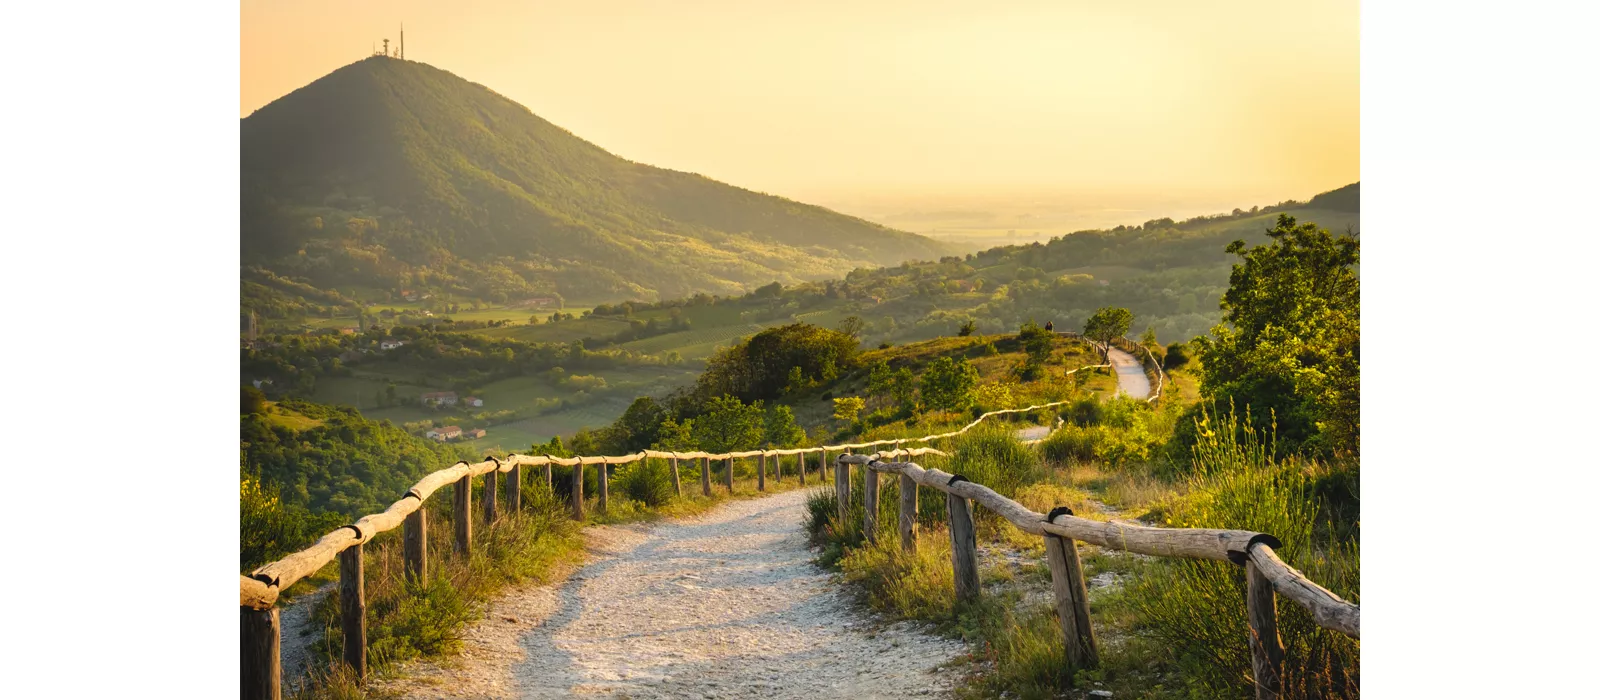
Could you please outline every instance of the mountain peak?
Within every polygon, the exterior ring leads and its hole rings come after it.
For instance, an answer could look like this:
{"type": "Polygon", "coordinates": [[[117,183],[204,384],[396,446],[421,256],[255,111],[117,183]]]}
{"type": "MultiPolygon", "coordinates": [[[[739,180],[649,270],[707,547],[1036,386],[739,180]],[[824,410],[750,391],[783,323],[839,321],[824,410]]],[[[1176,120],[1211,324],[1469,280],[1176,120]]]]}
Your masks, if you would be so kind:
{"type": "Polygon", "coordinates": [[[740,292],[776,280],[788,282],[838,276],[852,268],[936,257],[946,250],[929,239],[823,209],[731,186],[704,177],[626,161],[537,116],[523,106],[483,86],[423,63],[378,56],[351,63],[261,108],[241,121],[242,245],[245,261],[324,288],[354,286],[397,287],[421,277],[481,298],[558,292],[569,298],[607,300],[740,292]]]}

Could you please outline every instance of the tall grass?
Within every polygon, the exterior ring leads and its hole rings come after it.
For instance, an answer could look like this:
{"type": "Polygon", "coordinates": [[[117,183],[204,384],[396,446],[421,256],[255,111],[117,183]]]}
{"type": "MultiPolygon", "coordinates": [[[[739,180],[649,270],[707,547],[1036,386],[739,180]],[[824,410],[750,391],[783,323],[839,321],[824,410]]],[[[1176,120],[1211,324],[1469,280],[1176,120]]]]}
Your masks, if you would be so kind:
{"type": "MultiPolygon", "coordinates": [[[[1309,577],[1348,600],[1359,603],[1359,539],[1334,537],[1319,523],[1322,513],[1310,487],[1322,467],[1310,462],[1274,460],[1270,434],[1239,423],[1232,412],[1219,416],[1205,412],[1198,427],[1188,495],[1162,505],[1158,516],[1171,527],[1208,527],[1252,530],[1273,534],[1284,543],[1278,555],[1309,577]]],[[[1241,567],[1206,561],[1160,560],[1130,586],[1129,597],[1142,631],[1170,648],[1195,691],[1211,696],[1242,696],[1253,691],[1241,567]]],[[[1283,666],[1284,698],[1359,697],[1359,642],[1320,628],[1300,605],[1279,601],[1279,630],[1287,652],[1283,666]]]]}

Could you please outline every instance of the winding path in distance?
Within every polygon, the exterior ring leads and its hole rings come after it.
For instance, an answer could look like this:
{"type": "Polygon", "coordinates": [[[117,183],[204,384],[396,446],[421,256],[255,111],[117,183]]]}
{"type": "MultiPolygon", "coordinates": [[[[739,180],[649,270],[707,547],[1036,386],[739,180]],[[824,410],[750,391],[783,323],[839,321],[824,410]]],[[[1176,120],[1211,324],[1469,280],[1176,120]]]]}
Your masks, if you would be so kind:
{"type": "Polygon", "coordinates": [[[595,526],[585,530],[594,559],[561,585],[522,589],[493,602],[486,620],[467,631],[463,658],[442,665],[416,664],[405,678],[385,685],[407,698],[790,698],[799,699],[946,696],[960,678],[943,667],[968,650],[961,642],[937,636],[915,623],[882,624],[852,601],[828,573],[815,566],[802,529],[807,488],[762,498],[728,502],[703,515],[651,525],[595,526]]]}
{"type": "Polygon", "coordinates": [[[1109,350],[1109,359],[1117,374],[1119,388],[1119,392],[1137,399],[1146,399],[1150,396],[1151,385],[1140,360],[1128,353],[1114,347],[1109,350]]]}

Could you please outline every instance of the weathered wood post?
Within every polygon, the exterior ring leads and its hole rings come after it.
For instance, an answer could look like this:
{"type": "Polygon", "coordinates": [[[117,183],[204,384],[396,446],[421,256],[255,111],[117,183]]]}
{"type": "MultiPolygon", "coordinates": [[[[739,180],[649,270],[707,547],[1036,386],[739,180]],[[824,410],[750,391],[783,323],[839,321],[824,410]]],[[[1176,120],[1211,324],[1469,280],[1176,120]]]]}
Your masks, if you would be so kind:
{"type": "Polygon", "coordinates": [[[1257,700],[1277,700],[1281,691],[1281,666],[1285,653],[1278,633],[1276,616],[1275,593],[1272,583],[1252,561],[1246,560],[1246,592],[1252,666],[1257,700]]]}
{"type": "Polygon", "coordinates": [[[781,483],[782,477],[782,462],[781,455],[775,453],[774,458],[774,462],[775,478],[777,482],[781,483]]]}
{"type": "Polygon", "coordinates": [[[806,484],[806,474],[805,453],[801,452],[796,454],[797,461],[796,468],[798,473],[799,483],[803,488],[806,484]]]}
{"type": "Polygon", "coordinates": [[[453,513],[455,540],[455,551],[462,556],[470,556],[471,550],[472,517],[471,508],[471,475],[465,475],[455,482],[453,489],[453,513]]]}
{"type": "Polygon", "coordinates": [[[484,504],[484,523],[486,527],[494,523],[498,515],[498,501],[499,483],[498,460],[491,459],[496,463],[496,469],[489,471],[485,476],[485,485],[483,498],[484,504]]]}
{"type": "Polygon", "coordinates": [[[413,580],[419,582],[426,581],[428,575],[427,546],[427,515],[424,503],[417,510],[406,516],[403,522],[403,553],[405,574],[413,580]]]}
{"type": "Polygon", "coordinates": [[[877,510],[879,502],[879,474],[870,463],[863,465],[864,495],[864,525],[867,541],[871,543],[876,543],[877,516],[877,510]]]}
{"type": "Polygon", "coordinates": [[[346,548],[338,554],[340,577],[340,605],[343,648],[342,660],[349,666],[359,680],[366,677],[366,634],[365,619],[366,605],[364,593],[363,556],[363,545],[359,543],[346,548]]]}
{"type": "Polygon", "coordinates": [[[826,456],[828,450],[824,449],[819,452],[819,478],[824,485],[828,482],[828,464],[826,456]]]}
{"type": "Polygon", "coordinates": [[[241,700],[281,700],[281,691],[280,617],[278,607],[262,610],[241,606],[240,628],[241,632],[241,700]]]}
{"type": "Polygon", "coordinates": [[[578,463],[573,466],[572,499],[573,518],[581,522],[584,518],[584,497],[583,493],[584,481],[584,466],[580,457],[578,463]]]}
{"type": "MultiPolygon", "coordinates": [[[[1087,589],[1075,540],[1046,532],[1044,536],[1047,563],[1051,574],[1056,609],[1064,637],[1067,660],[1075,669],[1095,668],[1099,663],[1097,645],[1090,621],[1087,589]]],[[[1072,515],[1072,511],[1065,507],[1056,507],[1047,515],[1046,522],[1051,522],[1060,515],[1072,515]]]]}
{"type": "Polygon", "coordinates": [[[767,455],[764,450],[759,456],[758,479],[758,491],[764,492],[765,488],[767,464],[767,455]]]}
{"type": "Polygon", "coordinates": [[[835,487],[838,510],[838,527],[841,532],[846,528],[849,522],[850,481],[849,476],[850,465],[842,460],[843,454],[835,461],[835,487]]]}
{"type": "Polygon", "coordinates": [[[731,496],[734,492],[734,459],[730,457],[725,460],[726,470],[726,485],[731,496]]]}
{"type": "Polygon", "coordinates": [[[598,465],[599,469],[597,474],[598,486],[598,509],[601,514],[608,513],[608,484],[609,466],[607,462],[603,460],[598,465]]]}
{"type": "Polygon", "coordinates": [[[553,475],[553,464],[549,460],[551,459],[549,455],[545,455],[546,461],[544,465],[544,475],[547,487],[553,495],[554,494],[553,475]]]}
{"type": "Polygon", "coordinates": [[[898,528],[903,552],[914,553],[916,549],[916,533],[918,484],[909,475],[901,474],[899,478],[899,505],[898,528]]]}
{"type": "MultiPolygon", "coordinates": [[[[958,602],[975,601],[980,592],[976,551],[975,530],[968,499],[947,492],[947,508],[952,549],[952,562],[955,578],[955,591],[958,602]]],[[[953,475],[948,485],[967,480],[959,475],[953,475]]]]}
{"type": "Polygon", "coordinates": [[[522,503],[522,467],[520,463],[512,466],[508,474],[507,483],[507,507],[510,512],[515,513],[520,512],[522,503]]]}
{"type": "Polygon", "coordinates": [[[701,481],[703,496],[708,497],[712,495],[711,481],[709,461],[709,457],[701,457],[701,481]]]}
{"type": "Polygon", "coordinates": [[[678,460],[675,456],[670,459],[670,467],[671,477],[676,496],[681,498],[683,494],[680,478],[680,473],[678,460]]]}

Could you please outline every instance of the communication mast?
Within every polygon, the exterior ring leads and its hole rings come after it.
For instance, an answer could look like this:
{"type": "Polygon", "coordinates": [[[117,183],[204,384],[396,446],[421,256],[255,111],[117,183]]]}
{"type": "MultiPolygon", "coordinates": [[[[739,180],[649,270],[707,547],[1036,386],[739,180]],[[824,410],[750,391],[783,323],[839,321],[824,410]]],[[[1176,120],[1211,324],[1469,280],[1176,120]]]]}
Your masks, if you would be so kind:
{"type": "Polygon", "coordinates": [[[400,26],[399,56],[403,60],[405,57],[405,50],[403,21],[400,26]]]}
{"type": "Polygon", "coordinates": [[[382,40],[383,46],[383,55],[389,56],[389,39],[385,38],[382,40]]]}

